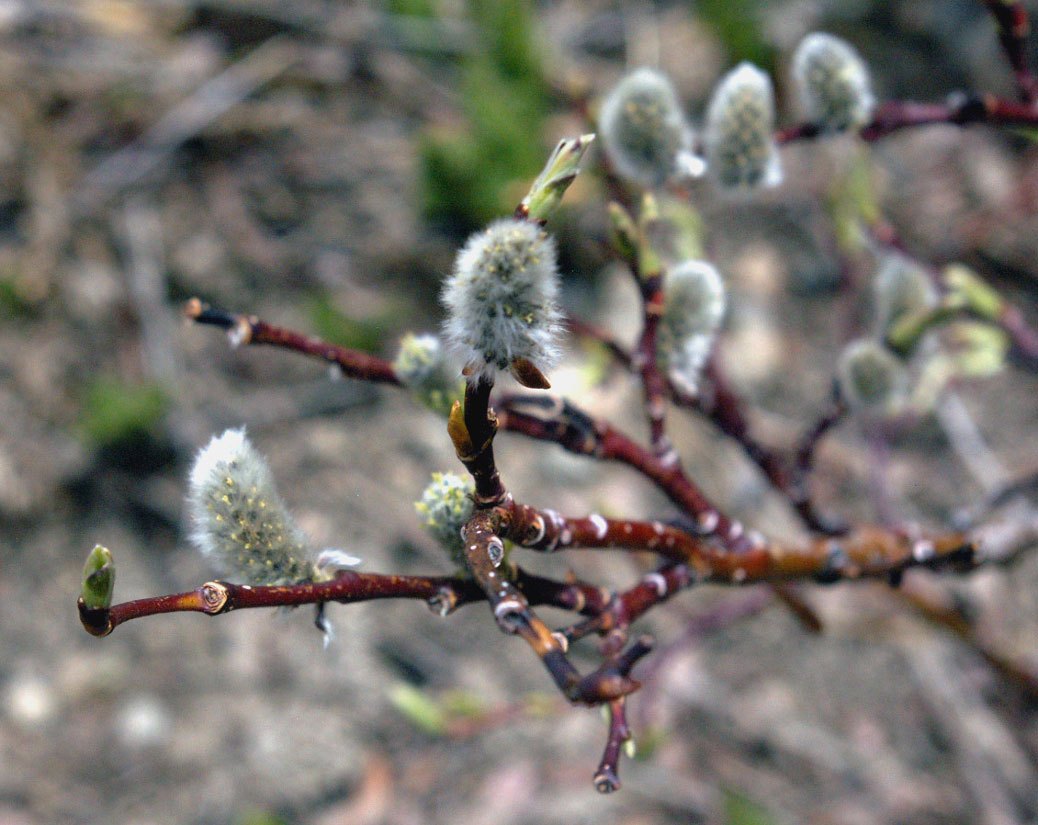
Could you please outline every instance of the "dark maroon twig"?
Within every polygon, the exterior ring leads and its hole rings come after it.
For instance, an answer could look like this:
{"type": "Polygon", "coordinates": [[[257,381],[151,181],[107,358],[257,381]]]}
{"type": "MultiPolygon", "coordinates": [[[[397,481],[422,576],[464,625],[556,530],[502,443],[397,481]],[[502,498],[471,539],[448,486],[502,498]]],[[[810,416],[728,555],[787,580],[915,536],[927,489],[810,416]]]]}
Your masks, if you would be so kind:
{"type": "Polygon", "coordinates": [[[1038,100],[1038,84],[1029,67],[1027,48],[1027,42],[1030,32],[1030,25],[1027,12],[1023,3],[1018,0],[983,0],[995,21],[999,31],[999,40],[1011,66],[1021,102],[1033,104],[1038,100]]]}
{"type": "Polygon", "coordinates": [[[601,760],[593,778],[594,787],[601,793],[610,793],[621,789],[621,784],[618,773],[618,764],[623,745],[632,737],[626,716],[626,697],[611,702],[606,706],[609,717],[607,740],[601,760]]]}
{"type": "MultiPolygon", "coordinates": [[[[106,636],[124,622],[149,616],[180,612],[198,612],[210,615],[219,615],[233,610],[293,606],[333,602],[344,603],[388,599],[423,599],[438,613],[445,616],[457,608],[487,598],[474,580],[460,577],[407,576],[343,571],[335,580],[278,586],[251,586],[219,581],[208,582],[191,591],[115,604],[107,609],[89,609],[80,602],[80,618],[85,628],[94,636],[106,636]]],[[[595,614],[603,609],[608,600],[600,588],[577,582],[560,582],[520,571],[516,571],[514,582],[529,603],[549,605],[580,613],[595,614]]]]}
{"type": "Polygon", "coordinates": [[[836,535],[846,532],[846,525],[820,519],[814,509],[810,489],[810,476],[814,466],[815,453],[824,436],[840,423],[847,413],[848,409],[835,384],[829,408],[801,438],[795,451],[795,458],[790,487],[791,499],[800,516],[815,529],[830,535],[836,535]]]}
{"type": "Polygon", "coordinates": [[[265,344],[319,358],[337,366],[345,376],[377,383],[400,384],[391,364],[383,359],[355,350],[342,347],[284,328],[263,321],[256,317],[230,313],[213,308],[193,297],[185,305],[184,314],[196,323],[215,326],[226,330],[233,345],[265,344]]]}
{"type": "Polygon", "coordinates": [[[1002,313],[998,320],[999,325],[1009,337],[1011,342],[1013,355],[1031,369],[1038,369],[1038,331],[1028,324],[1020,308],[1006,301],[1002,313]]]}
{"type": "MultiPolygon", "coordinates": [[[[946,103],[926,103],[910,101],[887,101],[878,107],[872,120],[858,131],[858,137],[867,142],[875,142],[901,129],[940,124],[963,126],[982,123],[998,126],[1038,126],[1038,109],[1029,104],[1009,101],[990,95],[955,94],[946,103]]],[[[780,145],[817,137],[822,133],[817,127],[809,124],[797,124],[777,132],[775,138],[780,145]]]]}

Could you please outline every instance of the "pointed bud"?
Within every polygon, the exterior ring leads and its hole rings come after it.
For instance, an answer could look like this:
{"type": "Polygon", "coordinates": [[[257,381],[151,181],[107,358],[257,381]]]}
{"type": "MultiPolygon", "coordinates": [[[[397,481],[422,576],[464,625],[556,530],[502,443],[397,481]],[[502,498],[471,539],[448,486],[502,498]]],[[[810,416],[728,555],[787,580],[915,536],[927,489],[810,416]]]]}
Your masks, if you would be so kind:
{"type": "Polygon", "coordinates": [[[778,148],[773,138],[775,116],[773,88],[770,78],[752,64],[742,63],[723,78],[714,93],[707,111],[704,139],[709,173],[722,189],[748,191],[763,187],[777,186],[782,179],[778,148]]]}
{"type": "Polygon", "coordinates": [[[83,607],[93,610],[106,610],[111,606],[115,576],[114,560],[110,551],[101,545],[96,545],[90,553],[84,565],[81,593],[83,607]]]}
{"type": "Polygon", "coordinates": [[[871,120],[875,106],[868,69],[858,53],[844,41],[827,33],[810,33],[802,40],[793,56],[793,77],[808,120],[823,131],[834,132],[860,128],[871,120]]]}
{"type": "Polygon", "coordinates": [[[639,233],[632,217],[621,204],[612,201],[607,204],[607,213],[609,221],[609,236],[612,247],[624,261],[636,261],[639,242],[639,233]]]}
{"type": "Polygon", "coordinates": [[[612,90],[602,103],[599,121],[599,129],[607,155],[619,175],[646,186],[659,186],[678,171],[678,159],[689,151],[691,132],[684,117],[679,99],[669,79],[658,71],[642,67],[629,74],[612,90]]]}
{"type": "Polygon", "coordinates": [[[841,354],[838,367],[839,386],[842,396],[854,411],[884,414],[891,414],[904,401],[908,388],[908,374],[902,362],[889,350],[878,342],[870,339],[859,339],[847,345],[841,354]]]}
{"type": "Polygon", "coordinates": [[[881,335],[885,335],[906,318],[925,312],[935,307],[938,299],[937,292],[928,274],[920,264],[901,254],[893,253],[884,257],[875,278],[874,285],[877,329],[881,335]]]}
{"type": "Polygon", "coordinates": [[[950,298],[985,320],[998,321],[1006,310],[1006,303],[1002,296],[970,269],[960,264],[955,264],[947,267],[944,273],[944,281],[949,291],[950,298]]]}
{"type": "Polygon", "coordinates": [[[987,323],[971,321],[961,321],[948,326],[947,348],[957,375],[966,378],[976,378],[989,377],[998,373],[1004,368],[1010,345],[1009,337],[1002,329],[987,323]]]}
{"type": "Polygon", "coordinates": [[[432,480],[423,492],[421,500],[415,504],[415,509],[423,519],[425,527],[448,553],[453,562],[461,569],[467,569],[461,530],[472,515],[474,507],[474,486],[471,480],[452,473],[432,473],[432,480]]]}
{"type": "Polygon", "coordinates": [[[247,438],[244,429],[232,429],[213,439],[198,454],[189,477],[188,509],[193,523],[192,540],[203,554],[209,556],[225,575],[254,585],[271,585],[303,582],[321,578],[311,558],[306,538],[294,522],[277,492],[269,467],[247,438]]]}
{"type": "Polygon", "coordinates": [[[674,381],[685,391],[693,394],[697,392],[700,378],[724,314],[726,301],[725,286],[717,270],[707,261],[688,260],[669,270],[664,283],[664,309],[660,327],[659,350],[662,364],[668,371],[674,381]]]}
{"type": "Polygon", "coordinates": [[[558,206],[565,192],[578,174],[580,163],[587,149],[595,138],[595,134],[586,134],[576,138],[562,139],[549,158],[547,164],[533,184],[529,192],[520,204],[517,216],[543,223],[558,206]]]}
{"type": "Polygon", "coordinates": [[[443,298],[447,311],[444,334],[451,351],[467,366],[466,374],[471,384],[483,377],[492,378],[498,369],[510,369],[520,358],[529,361],[542,372],[553,367],[560,357],[561,313],[557,305],[558,277],[554,242],[540,227],[528,221],[504,219],[471,236],[458,255],[453,273],[445,283],[443,298]]]}
{"type": "Polygon", "coordinates": [[[438,337],[434,335],[416,335],[408,333],[401,339],[399,352],[393,363],[394,372],[404,386],[411,390],[424,406],[441,415],[447,416],[454,400],[463,396],[464,389],[456,368],[452,367],[438,337]]]}

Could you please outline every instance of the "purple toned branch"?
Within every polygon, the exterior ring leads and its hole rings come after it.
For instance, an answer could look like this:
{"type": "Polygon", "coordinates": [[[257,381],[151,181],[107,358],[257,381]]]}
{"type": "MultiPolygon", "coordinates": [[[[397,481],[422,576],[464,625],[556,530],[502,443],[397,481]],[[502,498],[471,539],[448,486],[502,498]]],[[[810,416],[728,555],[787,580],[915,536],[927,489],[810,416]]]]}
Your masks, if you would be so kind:
{"type": "Polygon", "coordinates": [[[192,298],[185,305],[184,314],[196,323],[215,326],[225,330],[233,346],[260,344],[265,344],[321,359],[337,366],[345,376],[377,383],[400,384],[391,364],[377,357],[359,351],[337,346],[297,332],[262,321],[256,317],[230,313],[213,308],[196,298],[192,298]]]}
{"type": "Polygon", "coordinates": [[[1038,82],[1030,70],[1027,53],[1028,48],[1027,39],[1030,33],[1030,25],[1026,8],[1020,0],[984,0],[999,29],[999,40],[1011,66],[1021,101],[1033,105],[1038,99],[1038,82]]]}

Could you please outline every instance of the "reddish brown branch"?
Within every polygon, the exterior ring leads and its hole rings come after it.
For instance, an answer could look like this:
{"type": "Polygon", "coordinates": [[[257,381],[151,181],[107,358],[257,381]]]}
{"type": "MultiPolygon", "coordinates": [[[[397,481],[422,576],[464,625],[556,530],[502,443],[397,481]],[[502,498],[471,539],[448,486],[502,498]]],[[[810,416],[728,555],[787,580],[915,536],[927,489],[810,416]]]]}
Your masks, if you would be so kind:
{"type": "Polygon", "coordinates": [[[717,508],[687,476],[679,465],[662,459],[645,449],[606,422],[593,419],[568,402],[546,397],[509,396],[499,400],[499,427],[538,439],[557,443],[572,452],[627,464],[654,482],[680,509],[695,519],[695,529],[704,536],[714,536],[730,550],[740,551],[764,543],[758,535],[748,535],[740,522],[731,519],[717,508]]]}
{"type": "Polygon", "coordinates": [[[459,409],[457,401],[448,419],[448,431],[453,442],[458,456],[474,480],[476,504],[481,507],[491,506],[500,502],[507,494],[497,468],[493,448],[493,441],[498,428],[497,417],[490,405],[490,395],[493,385],[493,381],[482,377],[475,383],[466,383],[464,407],[459,409]]]}
{"type": "MultiPolygon", "coordinates": [[[[858,131],[858,137],[867,142],[874,142],[902,129],[939,124],[962,126],[979,123],[1001,126],[1038,126],[1038,109],[1029,104],[1005,100],[991,95],[975,95],[957,94],[944,103],[923,103],[911,101],[887,101],[878,107],[872,120],[858,131]]],[[[809,124],[798,124],[776,132],[776,140],[780,145],[800,140],[818,137],[822,133],[816,126],[809,124]]]]}
{"type": "Polygon", "coordinates": [[[1030,26],[1026,8],[1020,0],[984,0],[999,30],[999,40],[1011,66],[1021,101],[1033,105],[1038,97],[1038,83],[1030,70],[1027,53],[1027,42],[1030,32],[1030,26]]]}
{"type": "Polygon", "coordinates": [[[604,663],[600,668],[582,677],[566,656],[567,645],[564,639],[550,630],[534,613],[524,595],[509,581],[502,564],[504,549],[499,533],[501,508],[477,510],[462,530],[468,567],[489,601],[496,621],[503,632],[520,636],[538,656],[561,692],[573,703],[599,704],[627,695],[640,686],[627,675],[636,658],[647,653],[648,649],[636,654],[634,659],[621,657],[604,663]]]}
{"type": "MultiPolygon", "coordinates": [[[[208,582],[191,591],[115,604],[106,610],[86,608],[80,600],[79,609],[82,625],[94,636],[106,636],[123,622],[154,615],[181,612],[198,612],[210,615],[217,615],[240,609],[293,606],[331,602],[346,603],[384,599],[422,599],[439,614],[446,615],[458,607],[486,598],[474,580],[456,577],[403,576],[345,571],[332,581],[279,586],[251,586],[220,581],[208,582]]],[[[530,603],[551,605],[576,612],[594,613],[602,609],[606,601],[600,589],[579,582],[561,583],[517,570],[513,580],[530,603]]]]}
{"type": "MultiPolygon", "coordinates": [[[[810,498],[802,495],[794,483],[794,477],[781,455],[753,438],[745,411],[745,404],[731,386],[719,364],[715,353],[705,368],[706,386],[696,397],[682,391],[670,381],[665,379],[667,394],[678,407],[697,411],[708,419],[722,432],[737,442],[745,453],[760,469],[776,491],[785,496],[808,527],[824,534],[838,534],[842,529],[817,513],[810,498]]],[[[570,317],[567,322],[574,333],[596,341],[606,347],[615,359],[627,369],[633,369],[633,356],[606,332],[579,319],[570,317]]]]}
{"type": "Polygon", "coordinates": [[[230,313],[213,308],[196,298],[192,298],[185,305],[184,314],[196,323],[215,326],[225,330],[233,346],[265,344],[321,359],[338,367],[345,376],[377,383],[400,384],[391,363],[366,353],[342,347],[263,321],[256,317],[230,313]]]}
{"type": "Polygon", "coordinates": [[[659,367],[657,345],[660,323],[663,310],[662,274],[640,278],[643,303],[643,329],[633,357],[633,363],[637,369],[642,383],[645,409],[650,431],[650,442],[654,455],[666,464],[677,466],[679,459],[666,434],[666,416],[667,380],[659,367]]]}

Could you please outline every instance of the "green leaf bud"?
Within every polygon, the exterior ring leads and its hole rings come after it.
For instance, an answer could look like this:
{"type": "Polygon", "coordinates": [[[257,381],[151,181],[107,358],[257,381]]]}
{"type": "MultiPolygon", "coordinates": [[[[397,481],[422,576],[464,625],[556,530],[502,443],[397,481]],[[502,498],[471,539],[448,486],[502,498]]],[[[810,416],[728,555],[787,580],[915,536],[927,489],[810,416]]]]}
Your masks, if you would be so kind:
{"type": "Polygon", "coordinates": [[[947,267],[943,274],[944,281],[949,291],[949,298],[965,307],[985,320],[998,321],[1005,311],[1006,303],[1000,294],[969,268],[960,264],[954,264],[947,267]]]}
{"type": "Polygon", "coordinates": [[[562,315],[557,303],[558,281],[555,244],[551,237],[533,222],[504,218],[471,236],[457,257],[453,272],[444,285],[443,302],[447,309],[444,336],[450,350],[462,359],[470,382],[483,377],[492,378],[498,369],[515,369],[516,362],[527,362],[543,372],[556,364],[561,354],[558,344],[562,315]]]}
{"type": "Polygon", "coordinates": [[[599,130],[606,153],[617,173],[623,177],[646,186],[659,186],[678,171],[678,158],[687,153],[691,144],[691,131],[687,124],[677,95],[669,79],[661,72],[648,68],[639,68],[624,77],[603,100],[599,120],[599,130]]]}
{"type": "Polygon", "coordinates": [[[96,545],[88,555],[83,572],[81,595],[84,606],[94,610],[106,610],[111,606],[115,576],[114,560],[110,551],[101,545],[96,545]]]}
{"type": "Polygon", "coordinates": [[[908,375],[904,365],[894,354],[880,343],[871,339],[859,339],[847,345],[841,354],[838,366],[838,378],[841,394],[854,411],[884,415],[894,413],[905,399],[908,388],[908,375]]]}
{"type": "Polygon", "coordinates": [[[782,180],[781,164],[773,133],[775,117],[774,95],[770,78],[752,64],[744,62],[724,76],[716,89],[708,106],[704,136],[708,171],[721,189],[746,192],[762,187],[776,187],[782,180]]]}
{"type": "Polygon", "coordinates": [[[461,569],[467,569],[464,545],[461,535],[461,530],[472,515],[474,508],[474,486],[472,480],[448,473],[432,473],[432,480],[423,492],[421,500],[415,503],[415,509],[423,519],[425,527],[448,553],[452,561],[461,569]]]}
{"type": "Polygon", "coordinates": [[[544,222],[558,206],[565,192],[578,174],[580,163],[587,149],[595,138],[595,134],[586,134],[576,138],[569,138],[561,140],[549,158],[544,168],[521,203],[519,211],[529,219],[544,222]]]}
{"type": "Polygon", "coordinates": [[[810,33],[801,41],[793,57],[793,77],[802,104],[809,121],[823,131],[834,132],[860,128],[871,120],[875,106],[868,69],[860,56],[851,46],[841,39],[827,33],[810,33]]]}
{"type": "Polygon", "coordinates": [[[416,335],[408,333],[400,340],[400,348],[393,364],[394,372],[400,380],[427,408],[444,416],[449,413],[453,401],[463,396],[464,388],[457,369],[452,366],[438,337],[434,335],[416,335]]]}

